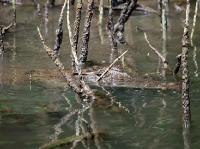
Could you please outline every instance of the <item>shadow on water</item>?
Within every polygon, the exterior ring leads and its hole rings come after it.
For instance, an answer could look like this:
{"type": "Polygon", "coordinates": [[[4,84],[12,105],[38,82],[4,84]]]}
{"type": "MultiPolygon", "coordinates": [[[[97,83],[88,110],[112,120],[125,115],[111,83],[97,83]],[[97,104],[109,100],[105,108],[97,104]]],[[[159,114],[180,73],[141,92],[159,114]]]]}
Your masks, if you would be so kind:
{"type": "MultiPolygon", "coordinates": [[[[36,26],[39,25],[43,32],[48,43],[52,47],[54,43],[55,31],[59,14],[60,7],[49,9],[48,20],[45,25],[44,15],[38,16],[37,11],[31,6],[17,6],[17,22],[15,37],[15,43],[16,49],[13,48],[13,33],[7,34],[5,38],[8,45],[7,51],[0,60],[0,148],[5,149],[17,148],[22,149],[34,149],[52,140],[80,133],[76,128],[77,123],[84,123],[84,128],[91,128],[96,133],[103,134],[98,138],[90,142],[85,141],[78,143],[77,148],[83,148],[88,145],[91,148],[99,148],[128,149],[132,148],[163,149],[168,148],[181,149],[185,147],[184,140],[184,135],[186,131],[182,131],[181,116],[181,106],[180,95],[177,91],[169,90],[141,89],[126,87],[105,87],[103,91],[101,87],[93,87],[97,95],[100,99],[85,111],[83,115],[77,114],[76,109],[81,109],[82,106],[73,93],[62,85],[58,88],[50,84],[46,84],[36,80],[31,81],[26,72],[38,69],[55,69],[54,65],[50,61],[42,47],[36,31],[36,26]],[[90,127],[85,126],[87,121],[90,125],[90,127]]],[[[129,53],[126,57],[127,63],[130,64],[132,72],[136,72],[140,75],[157,72],[158,60],[156,56],[150,51],[142,33],[137,31],[134,27],[138,26],[146,30],[153,45],[162,51],[167,51],[166,56],[172,66],[176,61],[175,56],[181,52],[181,47],[182,29],[181,24],[184,18],[184,14],[175,12],[172,6],[170,6],[169,17],[169,27],[167,33],[166,44],[161,41],[162,35],[160,29],[160,20],[158,16],[154,14],[138,15],[133,15],[127,24],[125,33],[129,46],[121,47],[123,49],[129,49],[129,53]]],[[[110,46],[105,24],[99,30],[98,19],[98,14],[95,13],[91,33],[91,38],[89,56],[89,60],[93,63],[102,65],[110,63],[110,46]]],[[[199,139],[200,135],[199,100],[199,85],[200,81],[196,69],[199,63],[198,58],[194,65],[191,59],[191,73],[191,77],[192,121],[190,133],[191,141],[191,148],[198,148],[200,143],[199,139]]],[[[62,48],[60,55],[61,59],[69,69],[70,65],[70,49],[67,29],[64,29],[64,38],[62,48]]],[[[11,6],[0,6],[1,17],[0,19],[9,22],[9,17],[4,17],[10,15],[11,6]]],[[[195,56],[198,57],[200,45],[198,41],[200,29],[197,24],[193,40],[196,47],[195,56]]],[[[72,12],[70,18],[75,17],[72,12]]],[[[199,20],[199,15],[197,15],[197,23],[199,20]]],[[[151,6],[156,7],[155,2],[151,6]]],[[[82,132],[85,129],[80,128],[82,132]]],[[[45,10],[41,9],[41,13],[45,10]]],[[[106,22],[106,18],[102,21],[106,22]]],[[[172,78],[165,78],[170,80],[172,78]]]]}

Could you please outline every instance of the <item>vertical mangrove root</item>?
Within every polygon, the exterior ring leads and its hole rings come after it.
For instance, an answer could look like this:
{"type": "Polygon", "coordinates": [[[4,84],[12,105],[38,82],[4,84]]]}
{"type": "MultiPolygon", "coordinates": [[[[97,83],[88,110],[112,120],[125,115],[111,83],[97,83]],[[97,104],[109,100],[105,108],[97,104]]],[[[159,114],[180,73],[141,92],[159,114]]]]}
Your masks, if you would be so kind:
{"type": "MultiPolygon", "coordinates": [[[[107,25],[110,41],[112,53],[115,53],[113,54],[117,53],[118,53],[118,49],[117,42],[114,36],[114,27],[113,16],[113,12],[112,1],[114,0],[110,0],[110,7],[108,17],[108,25],[107,25]]],[[[114,58],[113,59],[113,55],[111,57],[111,62],[112,62],[114,58]]],[[[117,55],[119,54],[115,54],[117,55]]]]}
{"type": "Polygon", "coordinates": [[[182,70],[182,99],[183,115],[183,119],[184,127],[187,128],[190,126],[191,115],[190,106],[189,83],[189,77],[188,60],[188,54],[190,46],[189,26],[190,17],[189,19],[190,10],[190,0],[187,0],[186,13],[186,17],[185,21],[183,37],[182,38],[182,54],[181,58],[182,70]]]}
{"type": "Polygon", "coordinates": [[[81,52],[79,58],[80,61],[83,65],[87,60],[88,52],[88,47],[90,35],[90,30],[93,14],[94,4],[94,0],[88,0],[88,6],[87,11],[86,18],[83,31],[82,39],[81,52]]]}
{"type": "MultiPolygon", "coordinates": [[[[73,34],[72,45],[71,45],[74,50],[72,50],[76,53],[76,57],[77,57],[77,51],[78,53],[77,49],[78,47],[78,43],[80,28],[81,17],[82,11],[82,0],[78,0],[77,2],[76,11],[76,15],[75,19],[74,24],[73,34]]],[[[76,66],[75,61],[72,55],[72,68],[74,73],[75,71],[76,66]]],[[[77,59],[78,61],[78,58],[76,58],[77,59]]]]}
{"type": "Polygon", "coordinates": [[[116,38],[118,42],[122,43],[126,42],[124,40],[124,36],[125,24],[128,20],[134,10],[136,9],[137,5],[137,0],[127,0],[127,1],[123,10],[122,11],[117,23],[115,24],[114,29],[115,38],[116,38]]]}
{"type": "Polygon", "coordinates": [[[50,48],[46,45],[43,37],[40,31],[39,27],[37,28],[38,32],[38,33],[44,48],[46,51],[48,55],[57,67],[60,72],[63,76],[68,84],[75,93],[79,95],[81,99],[93,100],[95,99],[95,95],[94,97],[92,90],[87,86],[83,86],[82,82],[79,80],[77,80],[70,75],[72,74],[69,74],[66,70],[64,66],[60,60],[55,52],[50,48]],[[81,88],[82,87],[84,88],[81,88]]]}
{"type": "Polygon", "coordinates": [[[65,0],[61,11],[58,23],[58,29],[56,31],[56,38],[54,47],[54,51],[57,55],[58,53],[62,43],[63,35],[63,15],[67,2],[67,0],[65,0]]]}

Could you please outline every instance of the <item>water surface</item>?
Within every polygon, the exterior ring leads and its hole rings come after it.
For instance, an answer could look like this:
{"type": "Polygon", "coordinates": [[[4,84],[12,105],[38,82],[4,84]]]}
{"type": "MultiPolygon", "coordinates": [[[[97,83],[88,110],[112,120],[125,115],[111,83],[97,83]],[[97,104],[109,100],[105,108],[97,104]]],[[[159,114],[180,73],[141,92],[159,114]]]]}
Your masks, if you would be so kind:
{"type": "MultiPolygon", "coordinates": [[[[45,26],[43,14],[39,17],[34,7],[30,6],[17,6],[17,24],[15,33],[10,33],[6,35],[6,41],[12,46],[0,59],[0,148],[5,149],[19,148],[20,149],[34,149],[50,141],[53,134],[55,125],[60,122],[61,118],[70,112],[65,109],[68,105],[64,96],[68,97],[74,107],[78,107],[73,93],[63,87],[58,88],[53,86],[48,86],[38,81],[30,81],[26,73],[32,70],[41,69],[55,69],[54,65],[48,57],[43,48],[36,31],[36,26],[40,27],[45,38],[49,45],[53,47],[60,7],[57,7],[49,10],[49,23],[45,26]]],[[[175,90],[170,90],[140,89],[121,87],[109,87],[104,88],[111,93],[121,104],[129,109],[129,113],[123,110],[116,108],[107,108],[96,104],[93,108],[93,116],[97,130],[104,133],[103,140],[100,144],[101,148],[116,149],[128,149],[132,148],[143,149],[180,149],[184,148],[184,143],[182,133],[182,126],[180,93],[175,90]]],[[[126,25],[126,36],[129,46],[121,46],[122,50],[130,49],[126,57],[131,66],[131,70],[136,72],[141,75],[148,73],[153,73],[157,71],[159,67],[159,60],[150,50],[144,39],[143,33],[135,31],[137,26],[145,29],[152,44],[163,53],[163,43],[161,39],[160,18],[154,14],[143,14],[141,15],[133,15],[126,25]]],[[[95,64],[108,64],[110,61],[110,50],[109,39],[107,34],[106,25],[99,29],[98,26],[98,16],[95,12],[91,33],[91,38],[89,48],[89,61],[95,64]]],[[[173,66],[176,61],[176,55],[181,52],[181,40],[183,29],[182,22],[184,19],[184,13],[176,13],[172,5],[169,12],[169,26],[167,34],[166,48],[168,62],[173,66]]],[[[197,149],[200,144],[200,121],[199,112],[200,108],[199,93],[200,78],[194,73],[196,69],[193,60],[193,50],[192,48],[190,54],[191,98],[192,119],[191,136],[191,140],[192,148],[197,149]]],[[[66,25],[64,31],[64,38],[60,56],[67,68],[70,68],[70,47],[66,25]]],[[[76,119],[72,118],[61,128],[65,131],[61,134],[60,138],[73,135],[75,132],[74,128],[76,119]]],[[[198,61],[200,46],[198,42],[200,29],[198,15],[194,38],[194,43],[197,47],[196,55],[198,61]]],[[[0,6],[0,10],[6,14],[10,14],[11,6],[0,6]]],[[[1,18],[8,22],[10,18],[0,14],[1,18]]],[[[167,81],[173,81],[172,77],[167,77],[167,81]]],[[[74,14],[71,12],[71,21],[73,21],[74,14]]],[[[152,2],[151,6],[156,8],[156,4],[152,2]]],[[[91,148],[97,148],[92,142],[91,148]]],[[[103,89],[94,87],[95,89],[100,91],[103,89]]],[[[80,144],[77,148],[84,148],[80,144]]],[[[110,101],[109,97],[102,100],[106,100],[110,101]]],[[[154,78],[159,78],[156,74],[154,78]]],[[[41,14],[44,13],[42,8],[41,14]]]]}

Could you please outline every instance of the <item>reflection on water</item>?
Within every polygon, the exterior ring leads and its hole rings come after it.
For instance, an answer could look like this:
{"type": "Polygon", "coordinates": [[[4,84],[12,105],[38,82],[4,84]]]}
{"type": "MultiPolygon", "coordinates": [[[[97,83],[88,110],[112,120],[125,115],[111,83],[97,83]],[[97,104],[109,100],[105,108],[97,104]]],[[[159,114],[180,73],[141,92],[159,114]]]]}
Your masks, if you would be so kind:
{"type": "MultiPolygon", "coordinates": [[[[38,37],[35,26],[39,25],[42,29],[48,44],[52,47],[54,43],[55,31],[59,14],[60,7],[56,7],[48,10],[41,7],[41,15],[39,16],[34,8],[30,6],[17,6],[17,25],[15,34],[10,33],[5,37],[10,47],[0,60],[0,148],[7,149],[15,148],[26,149],[34,149],[46,143],[56,139],[74,135],[78,135],[90,128],[95,133],[104,134],[90,142],[84,141],[76,142],[72,145],[78,148],[83,148],[87,146],[91,148],[99,148],[128,149],[132,148],[163,149],[172,148],[181,149],[187,146],[187,140],[182,136],[187,132],[182,130],[181,117],[181,109],[180,94],[172,90],[168,91],[119,87],[94,88],[101,100],[91,106],[83,113],[79,112],[83,105],[79,101],[70,90],[65,89],[64,87],[56,88],[51,85],[46,85],[40,82],[33,80],[25,73],[37,69],[53,69],[55,68],[44,51],[38,37]]],[[[109,63],[122,50],[129,49],[129,53],[124,58],[123,63],[128,63],[132,72],[142,74],[155,72],[157,68],[158,58],[150,50],[144,39],[143,33],[135,30],[136,25],[142,28],[147,32],[152,44],[164,54],[172,67],[176,60],[175,56],[181,52],[181,39],[183,31],[181,25],[184,14],[176,13],[170,6],[167,20],[170,27],[163,36],[166,36],[166,41],[161,39],[162,35],[159,17],[153,14],[132,16],[126,26],[126,37],[128,42],[128,46],[121,46],[119,51],[111,51],[106,26],[98,24],[98,14],[96,13],[94,17],[91,33],[91,39],[89,47],[89,60],[96,64],[109,63]]],[[[200,143],[199,139],[200,135],[199,100],[199,90],[200,78],[197,76],[191,79],[192,117],[192,126],[190,131],[191,143],[191,148],[198,148],[200,143]]],[[[67,28],[65,26],[63,44],[61,48],[60,57],[67,67],[70,67],[70,46],[68,38],[67,28]]],[[[200,46],[198,42],[200,28],[197,24],[193,38],[196,48],[193,58],[198,58],[200,46]]],[[[9,6],[4,7],[0,6],[0,11],[6,15],[9,14],[9,6]]],[[[195,74],[198,74],[198,61],[195,61],[195,68],[191,64],[191,70],[195,70],[195,74]]],[[[71,13],[70,19],[74,19],[74,13],[71,13]]],[[[9,23],[9,17],[4,19],[9,23]]],[[[166,82],[172,79],[166,77],[166,82]]],[[[106,22],[106,17],[102,22],[106,22]]],[[[197,14],[197,22],[199,18],[197,14]]]]}

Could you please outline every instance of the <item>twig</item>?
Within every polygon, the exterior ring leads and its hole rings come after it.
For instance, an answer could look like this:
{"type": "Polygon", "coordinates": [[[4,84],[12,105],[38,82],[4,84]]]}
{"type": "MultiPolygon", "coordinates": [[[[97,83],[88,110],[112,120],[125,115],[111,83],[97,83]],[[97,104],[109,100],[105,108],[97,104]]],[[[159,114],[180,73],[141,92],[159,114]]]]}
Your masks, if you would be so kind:
{"type": "Polygon", "coordinates": [[[144,32],[144,35],[145,39],[149,46],[153,51],[161,60],[164,64],[167,64],[167,61],[164,56],[162,56],[160,52],[154,47],[152,46],[148,39],[146,32],[144,32]]]}
{"type": "Polygon", "coordinates": [[[108,67],[107,68],[102,74],[96,81],[100,81],[108,72],[118,60],[121,60],[119,59],[129,51],[127,49],[126,51],[119,56],[119,57],[114,60],[112,64],[108,65],[110,66],[108,67]]]}

